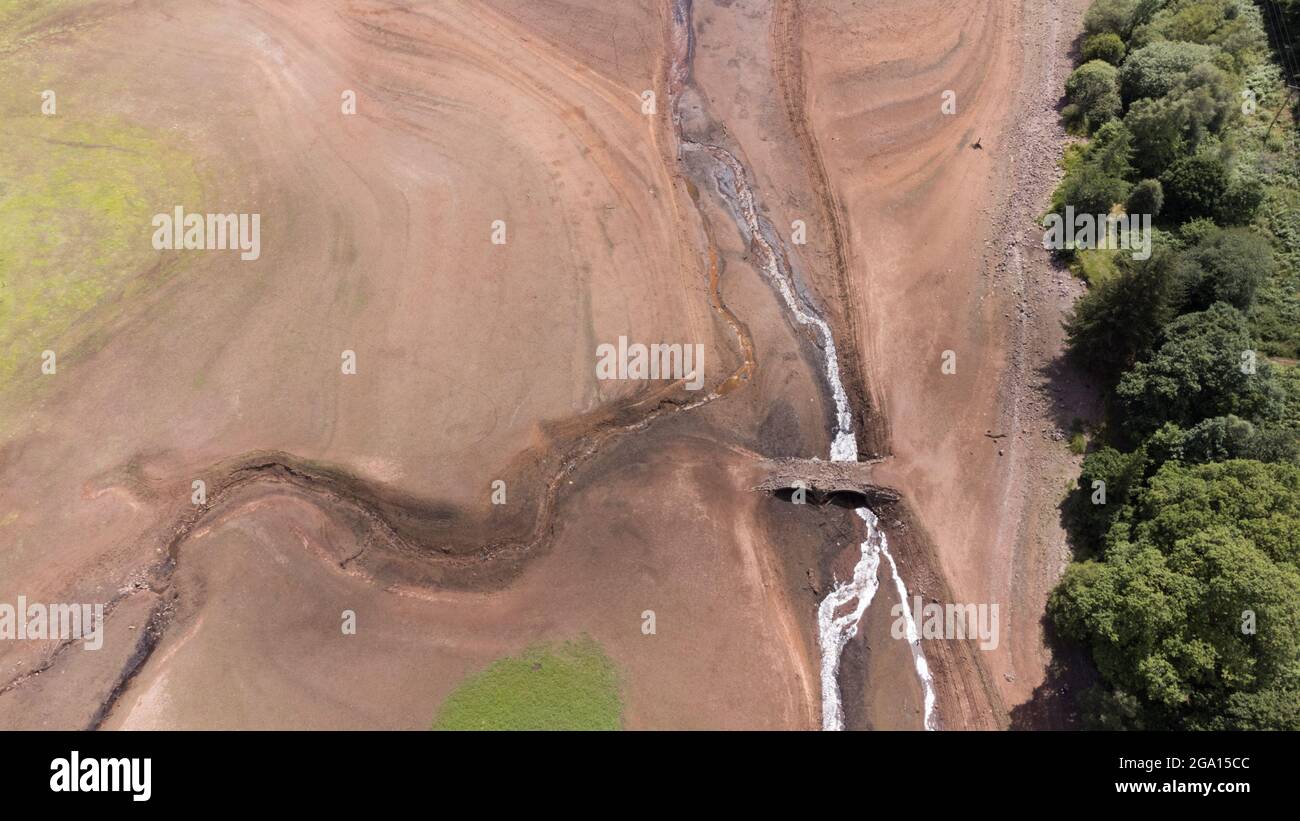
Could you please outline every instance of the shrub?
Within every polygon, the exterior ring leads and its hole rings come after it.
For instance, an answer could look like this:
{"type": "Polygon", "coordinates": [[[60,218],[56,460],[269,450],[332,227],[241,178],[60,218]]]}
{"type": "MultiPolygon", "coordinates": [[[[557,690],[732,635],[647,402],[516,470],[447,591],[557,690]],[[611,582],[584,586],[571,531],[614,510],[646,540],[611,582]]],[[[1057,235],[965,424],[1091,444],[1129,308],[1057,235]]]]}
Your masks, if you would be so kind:
{"type": "Polygon", "coordinates": [[[1144,98],[1157,98],[1168,94],[1189,71],[1199,63],[1211,62],[1219,50],[1213,46],[1191,43],[1176,43],[1160,41],[1145,46],[1130,53],[1120,68],[1120,83],[1123,100],[1128,103],[1144,98]]]}
{"type": "Polygon", "coordinates": [[[1078,160],[1070,163],[1065,177],[1054,196],[1054,209],[1062,213],[1066,205],[1073,205],[1076,211],[1094,214],[1109,213],[1114,204],[1125,201],[1130,185],[1125,178],[1130,173],[1131,137],[1119,121],[1112,121],[1103,126],[1078,160]]]}
{"type": "Polygon", "coordinates": [[[1067,177],[1063,183],[1062,194],[1064,204],[1073,205],[1076,211],[1080,213],[1103,214],[1109,212],[1115,203],[1125,201],[1130,185],[1122,177],[1110,174],[1096,166],[1085,164],[1075,173],[1067,177]]]}
{"type": "Polygon", "coordinates": [[[1165,215],[1177,221],[1214,216],[1222,206],[1221,200],[1228,188],[1228,172],[1223,162],[1217,157],[1203,154],[1183,157],[1174,161],[1160,178],[1165,195],[1165,215]]]}
{"type": "Polygon", "coordinates": [[[1129,34],[1138,4],[1138,0],[1096,0],[1085,13],[1084,27],[1087,34],[1094,35],[1109,33],[1125,39],[1129,34]]]}
{"type": "Polygon", "coordinates": [[[1121,65],[1126,53],[1126,48],[1123,40],[1115,32],[1104,32],[1090,36],[1084,41],[1081,52],[1083,61],[1101,60],[1115,66],[1121,65]]]}
{"type": "Polygon", "coordinates": [[[1258,180],[1250,177],[1234,176],[1229,181],[1215,211],[1218,221],[1227,225],[1245,225],[1251,222],[1262,203],[1265,196],[1263,184],[1258,180]]]}
{"type": "Polygon", "coordinates": [[[1083,455],[1087,449],[1087,440],[1083,433],[1073,433],[1069,440],[1069,448],[1071,452],[1076,455],[1083,455]]]}
{"type": "Polygon", "coordinates": [[[1262,25],[1258,19],[1253,18],[1254,11],[1250,10],[1245,14],[1241,0],[1182,0],[1167,5],[1153,15],[1148,25],[1143,27],[1140,38],[1146,42],[1159,40],[1182,41],[1218,46],[1232,56],[1237,67],[1244,67],[1255,60],[1265,47],[1262,25]]]}
{"type": "Polygon", "coordinates": [[[1275,267],[1272,247],[1264,237],[1247,228],[1216,229],[1206,233],[1196,244],[1185,251],[1179,263],[1179,280],[1184,291],[1183,310],[1204,310],[1215,302],[1224,302],[1244,312],[1252,305],[1258,286],[1274,275],[1275,267]]]}
{"type": "Polygon", "coordinates": [[[1160,213],[1164,200],[1163,189],[1158,179],[1144,179],[1132,189],[1127,200],[1125,209],[1128,214],[1150,214],[1153,219],[1160,213]]]}
{"type": "Polygon", "coordinates": [[[1178,230],[1178,236],[1185,246],[1194,245],[1215,231],[1219,230],[1214,221],[1208,218],[1196,218],[1183,223],[1178,230]]]}
{"type": "Polygon", "coordinates": [[[1125,126],[1132,135],[1135,152],[1135,165],[1140,172],[1149,177],[1158,177],[1175,160],[1186,153],[1186,130],[1188,115],[1186,108],[1167,98],[1141,99],[1134,102],[1123,119],[1125,126]]]}
{"type": "Polygon", "coordinates": [[[1066,84],[1066,96],[1073,106],[1079,121],[1087,131],[1091,132],[1120,113],[1121,105],[1118,89],[1118,70],[1111,64],[1101,60],[1093,60],[1077,68],[1069,77],[1066,84]]]}

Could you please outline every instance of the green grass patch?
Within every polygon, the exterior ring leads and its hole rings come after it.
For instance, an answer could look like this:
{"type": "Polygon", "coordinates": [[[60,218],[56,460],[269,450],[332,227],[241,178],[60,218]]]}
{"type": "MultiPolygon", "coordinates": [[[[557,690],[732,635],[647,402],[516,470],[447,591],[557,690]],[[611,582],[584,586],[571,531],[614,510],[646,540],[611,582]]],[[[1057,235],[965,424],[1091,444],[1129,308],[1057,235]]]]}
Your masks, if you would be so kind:
{"type": "MultiPolygon", "coordinates": [[[[1076,251],[1073,264],[1077,275],[1083,278],[1092,287],[1096,287],[1105,281],[1118,275],[1115,259],[1117,254],[1122,252],[1118,249],[1089,249],[1076,251]]],[[[1122,253],[1133,253],[1127,250],[1122,253]]]]}
{"type": "Polygon", "coordinates": [[[84,4],[84,0],[0,0],[0,56],[37,43],[41,39],[64,31],[65,27],[45,25],[47,19],[59,12],[84,4]]]}
{"type": "Polygon", "coordinates": [[[94,14],[62,14],[85,4],[84,0],[0,0],[0,119],[0,393],[24,384],[26,390],[37,390],[41,351],[56,350],[61,367],[69,355],[96,343],[98,329],[142,291],[171,275],[182,263],[176,255],[165,257],[152,248],[152,216],[180,204],[199,209],[205,188],[190,146],[181,136],[123,118],[114,102],[115,80],[110,71],[87,77],[68,62],[76,47],[51,37],[88,26],[94,14]],[[46,88],[57,92],[57,112],[47,116],[41,109],[46,88]]]}
{"type": "Polygon", "coordinates": [[[1069,448],[1072,453],[1076,455],[1082,455],[1086,453],[1087,449],[1087,439],[1083,433],[1074,433],[1069,440],[1069,448]]]}
{"type": "Polygon", "coordinates": [[[30,93],[24,101],[4,100],[0,116],[0,218],[0,383],[6,382],[23,363],[37,369],[41,350],[60,348],[56,344],[86,313],[108,299],[142,287],[141,277],[159,264],[160,255],[151,246],[151,216],[179,204],[198,203],[201,186],[193,161],[177,141],[128,123],[105,118],[81,119],[62,113],[48,117],[39,114],[39,96],[30,93]],[[20,103],[30,114],[15,116],[20,103]]]}
{"type": "Polygon", "coordinates": [[[622,706],[617,673],[613,664],[594,640],[585,638],[554,645],[539,645],[529,648],[517,656],[500,659],[481,672],[468,678],[444,702],[432,727],[436,730],[616,730],[622,727],[622,706]]]}

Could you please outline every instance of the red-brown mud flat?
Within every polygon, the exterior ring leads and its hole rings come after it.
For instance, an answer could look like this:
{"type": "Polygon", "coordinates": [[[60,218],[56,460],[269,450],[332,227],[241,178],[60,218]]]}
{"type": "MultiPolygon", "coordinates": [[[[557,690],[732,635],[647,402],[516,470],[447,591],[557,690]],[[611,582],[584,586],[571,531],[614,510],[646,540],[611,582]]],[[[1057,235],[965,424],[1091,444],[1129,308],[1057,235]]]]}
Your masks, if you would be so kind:
{"type": "Polygon", "coordinates": [[[340,571],[337,558],[357,546],[324,509],[292,493],[259,491],[241,503],[238,514],[213,521],[187,541],[171,586],[179,608],[161,643],[104,724],[108,727],[375,727],[417,729],[427,726],[440,702],[465,675],[532,644],[586,634],[599,641],[622,674],[626,726],[645,728],[775,728],[809,726],[816,672],[772,558],[776,546],[758,537],[750,523],[769,499],[749,492],[742,477],[750,458],[698,441],[654,434],[591,464],[585,484],[561,506],[555,541],[506,589],[490,592],[377,587],[360,572],[340,571]],[[342,635],[337,626],[344,609],[356,613],[357,635],[342,635]],[[642,634],[642,614],[651,609],[657,617],[654,635],[642,634]]]}
{"type": "MultiPolygon", "coordinates": [[[[986,213],[1050,178],[1051,151],[1013,153],[1017,108],[1052,105],[1042,67],[1062,60],[1078,13],[993,0],[880,4],[738,0],[696,5],[690,83],[681,83],[671,3],[580,0],[452,2],[73,2],[35,27],[5,59],[44,69],[30,81],[60,89],[60,117],[112,118],[180,140],[203,178],[199,201],[159,201],[152,210],[261,214],[261,255],[164,251],[80,320],[76,338],[37,340],[17,355],[33,364],[0,392],[0,601],[107,602],[103,650],[52,641],[0,642],[0,727],[424,727],[464,676],[535,643],[591,635],[619,669],[626,727],[814,728],[822,725],[817,606],[835,580],[851,576],[863,529],[847,508],[792,505],[753,491],[763,457],[827,458],[835,422],[819,340],[789,315],[717,179],[683,151],[684,140],[707,140],[735,156],[799,281],[834,330],[860,447],[905,500],[882,515],[905,582],[928,599],[1003,602],[1012,612],[1000,651],[926,641],[944,728],[999,726],[1044,678],[1038,620],[1060,550],[1045,487],[1069,472],[1068,458],[1035,437],[982,438],[1009,417],[1031,431],[1027,381],[1060,341],[1046,330],[1068,296],[1028,325],[1013,307],[1035,297],[1046,262],[1026,252],[1014,274],[999,264],[1006,228],[986,213]],[[597,346],[619,339],[703,346],[704,383],[596,379],[597,346]],[[958,375],[939,377],[941,350],[958,351],[958,375]],[[941,119],[940,94],[955,88],[960,114],[941,119]],[[1012,156],[1039,169],[1008,187],[1012,156]],[[39,373],[42,349],[59,349],[58,374],[39,373]],[[356,635],[339,630],[344,610],[356,614],[356,635]],[[792,242],[795,221],[806,223],[807,245],[792,242]]],[[[886,573],[840,671],[849,727],[921,728],[922,696],[908,645],[890,637],[894,591],[886,573]]]]}
{"type": "Polygon", "coordinates": [[[667,117],[642,111],[642,91],[664,95],[665,8],[645,4],[595,13],[574,6],[458,3],[195,3],[89,4],[50,20],[54,78],[66,117],[110,116],[182,136],[204,179],[203,202],[157,202],[155,212],[259,212],[264,230],[258,260],[230,254],[158,252],[170,275],[81,319],[90,341],[62,351],[55,376],[29,369],[3,393],[1,578],[10,600],[108,602],[105,648],[92,652],[61,642],[4,642],[0,712],[5,726],[427,726],[442,697],[470,671],[536,640],[593,635],[623,673],[628,726],[815,727],[816,669],[808,611],[792,604],[781,551],[816,557],[819,529],[810,524],[790,548],[769,543],[761,525],[746,466],[760,454],[727,449],[763,437],[796,451],[821,437],[818,386],[762,282],[740,287],[736,314],[722,302],[720,279],[749,274],[726,269],[678,167],[667,117]],[[597,380],[597,347],[619,339],[703,346],[704,383],[597,380]],[[643,460],[633,451],[687,406],[721,389],[733,406],[712,423],[699,414],[643,460]],[[782,397],[741,397],[758,354],[775,362],[756,379],[782,397]],[[341,610],[358,612],[358,634],[342,645],[341,610]],[[642,611],[657,611],[658,633],[642,635],[642,611]],[[505,481],[506,504],[491,504],[494,480],[505,481]],[[342,373],[344,351],[356,353],[356,374],[342,373]],[[356,92],[356,114],[341,110],[346,90],[356,92]],[[492,243],[495,220],[505,222],[506,243],[492,243]],[[782,420],[777,431],[758,431],[773,412],[782,420]],[[205,482],[206,499],[194,503],[193,481],[205,482]],[[606,485],[590,480],[599,459],[606,485]]]}
{"type": "MultiPolygon", "coordinates": [[[[1050,659],[1041,623],[1046,597],[1069,556],[1056,507],[1078,465],[1060,440],[1072,417],[1087,415],[1087,392],[1061,363],[1061,321],[1078,290],[1066,272],[1051,267],[1035,224],[1054,185],[1063,137],[1055,110],[1085,3],[949,2],[847,3],[808,0],[783,4],[798,41],[810,138],[824,170],[826,210],[835,215],[848,275],[847,328],[852,332],[878,424],[880,448],[888,455],[876,475],[905,498],[911,536],[935,562],[913,570],[938,601],[1000,605],[1002,630],[996,650],[956,650],[954,677],[940,674],[939,710],[946,726],[1005,726],[1021,706],[1040,697],[1050,659]],[[947,351],[955,357],[955,373],[942,370],[947,351]]],[[[935,646],[932,659],[957,649],[935,646]]],[[[1040,714],[1033,722],[1052,724],[1054,717],[1040,714]]]]}

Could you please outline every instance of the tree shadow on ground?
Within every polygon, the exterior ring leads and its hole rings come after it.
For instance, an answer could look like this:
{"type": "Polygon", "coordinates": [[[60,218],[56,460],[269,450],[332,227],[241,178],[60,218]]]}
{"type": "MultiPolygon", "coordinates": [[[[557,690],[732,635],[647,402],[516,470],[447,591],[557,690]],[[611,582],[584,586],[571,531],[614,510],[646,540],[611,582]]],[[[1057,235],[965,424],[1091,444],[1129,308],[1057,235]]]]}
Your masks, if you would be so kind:
{"type": "MultiPolygon", "coordinates": [[[[1009,711],[1011,730],[1075,730],[1085,728],[1080,706],[1082,696],[1098,682],[1098,674],[1086,649],[1058,635],[1048,615],[1044,613],[1039,619],[1050,658],[1044,681],[1034,690],[1030,699],[1009,711]]],[[[1036,368],[1036,387],[1046,405],[1048,416],[1056,428],[1050,434],[1053,439],[1063,439],[1081,426],[1096,430],[1103,417],[1102,386],[1062,352],[1036,368]]],[[[1077,474],[1071,477],[1071,490],[1057,502],[1055,510],[1072,558],[1076,560],[1088,554],[1092,546],[1077,543],[1077,510],[1081,492],[1076,485],[1077,474]]],[[[1051,264],[1059,270],[1065,266],[1061,260],[1053,259],[1051,264]]],[[[1064,440],[1059,445],[1067,448],[1064,440]]]]}
{"type": "Polygon", "coordinates": [[[1009,710],[1010,730],[1077,730],[1085,728],[1080,708],[1081,697],[1098,681],[1097,673],[1086,651],[1077,645],[1058,636],[1049,618],[1045,614],[1041,620],[1052,660],[1047,670],[1046,678],[1034,691],[1030,699],[1009,710]]]}

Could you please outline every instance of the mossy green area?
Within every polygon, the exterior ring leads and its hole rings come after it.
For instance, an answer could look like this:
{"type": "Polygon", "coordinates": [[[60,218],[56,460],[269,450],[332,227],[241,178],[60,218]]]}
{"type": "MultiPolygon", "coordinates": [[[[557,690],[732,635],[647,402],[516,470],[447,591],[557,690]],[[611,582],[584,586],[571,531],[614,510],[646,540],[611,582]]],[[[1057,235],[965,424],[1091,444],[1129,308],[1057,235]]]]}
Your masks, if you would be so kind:
{"type": "Polygon", "coordinates": [[[1262,102],[1258,115],[1244,122],[1241,155],[1253,168],[1263,182],[1264,200],[1254,222],[1254,226],[1273,240],[1278,263],[1272,277],[1262,283],[1248,314],[1252,328],[1259,338],[1261,351],[1268,355],[1292,359],[1300,357],[1300,133],[1292,110],[1286,106],[1291,97],[1276,65],[1261,65],[1248,77],[1248,86],[1257,91],[1262,102]]]}
{"type": "Polygon", "coordinates": [[[57,13],[85,3],[84,0],[0,0],[0,55],[4,55],[31,44],[39,39],[65,29],[60,26],[44,25],[57,13]]]}
{"type": "Polygon", "coordinates": [[[531,647],[517,656],[500,659],[481,672],[468,678],[444,702],[433,724],[434,730],[616,730],[622,727],[622,709],[617,671],[595,640],[585,637],[576,641],[531,647]]]}
{"type": "MultiPolygon", "coordinates": [[[[82,78],[60,81],[49,76],[54,69],[35,69],[26,49],[19,55],[0,56],[0,73],[8,78],[0,93],[0,285],[0,385],[9,383],[22,366],[37,374],[43,349],[65,353],[68,333],[75,328],[82,339],[90,328],[77,327],[93,308],[134,293],[162,276],[159,253],[152,248],[152,216],[181,204],[198,202],[202,188],[193,160],[180,138],[97,112],[93,107],[93,92],[82,78]],[[42,91],[55,90],[55,114],[42,114],[42,91]]],[[[4,37],[3,21],[12,18],[14,4],[0,0],[0,38],[4,37]]]]}
{"type": "Polygon", "coordinates": [[[1089,249],[1077,251],[1075,259],[1076,272],[1093,287],[1097,287],[1103,282],[1117,275],[1115,258],[1120,249],[1089,249]]]}

